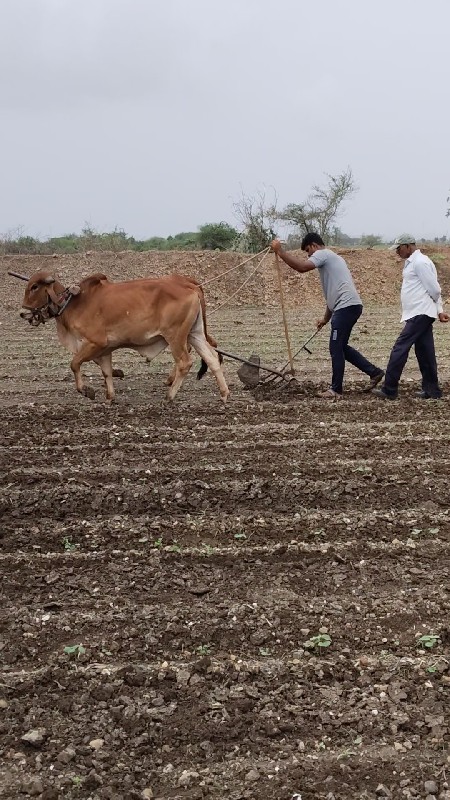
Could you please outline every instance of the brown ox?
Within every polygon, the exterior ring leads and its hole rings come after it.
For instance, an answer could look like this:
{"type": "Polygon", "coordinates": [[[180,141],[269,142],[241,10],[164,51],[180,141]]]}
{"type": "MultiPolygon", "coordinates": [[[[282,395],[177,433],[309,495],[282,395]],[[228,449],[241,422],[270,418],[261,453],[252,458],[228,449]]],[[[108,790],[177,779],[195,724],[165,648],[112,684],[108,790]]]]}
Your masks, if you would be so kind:
{"type": "Polygon", "coordinates": [[[112,351],[121,348],[134,349],[150,361],[169,346],[175,362],[175,368],[169,380],[168,399],[173,400],[194,361],[189,353],[191,346],[200,356],[203,362],[199,372],[199,378],[210,368],[218,384],[222,400],[226,402],[229,392],[217,355],[212,348],[215,344],[214,340],[206,336],[205,308],[203,292],[199,284],[190,278],[175,275],[158,278],[112,283],[101,272],[83,279],[78,286],[67,289],[49,272],[39,271],[29,279],[22,304],[27,311],[21,315],[33,325],[44,323],[49,319],[55,318],[59,340],[74,356],[71,363],[77,390],[92,400],[95,395],[92,389],[84,384],[80,369],[84,362],[93,361],[100,366],[105,380],[107,400],[113,401],[115,395],[113,386],[112,351]]]}

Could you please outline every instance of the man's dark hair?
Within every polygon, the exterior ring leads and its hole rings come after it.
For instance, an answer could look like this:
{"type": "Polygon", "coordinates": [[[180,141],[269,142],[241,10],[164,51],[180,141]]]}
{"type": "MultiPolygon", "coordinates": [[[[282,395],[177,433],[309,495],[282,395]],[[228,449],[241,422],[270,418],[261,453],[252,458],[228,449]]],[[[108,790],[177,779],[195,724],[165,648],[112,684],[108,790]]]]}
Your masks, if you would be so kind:
{"type": "Polygon", "coordinates": [[[308,245],[315,244],[322,246],[325,244],[322,238],[318,233],[310,232],[305,235],[302,241],[301,246],[301,250],[305,250],[308,245]]]}

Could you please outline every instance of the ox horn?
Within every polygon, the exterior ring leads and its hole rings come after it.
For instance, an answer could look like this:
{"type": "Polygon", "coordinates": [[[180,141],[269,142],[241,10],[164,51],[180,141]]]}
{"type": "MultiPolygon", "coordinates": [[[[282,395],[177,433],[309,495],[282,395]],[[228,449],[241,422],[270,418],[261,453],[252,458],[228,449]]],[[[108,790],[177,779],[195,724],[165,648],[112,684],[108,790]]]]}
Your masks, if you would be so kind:
{"type": "Polygon", "coordinates": [[[46,285],[50,285],[54,283],[55,282],[55,278],[51,276],[49,276],[41,281],[42,284],[46,285]]]}
{"type": "Polygon", "coordinates": [[[26,276],[22,274],[12,271],[8,271],[8,273],[7,274],[11,276],[27,282],[29,281],[29,277],[26,276]]]}

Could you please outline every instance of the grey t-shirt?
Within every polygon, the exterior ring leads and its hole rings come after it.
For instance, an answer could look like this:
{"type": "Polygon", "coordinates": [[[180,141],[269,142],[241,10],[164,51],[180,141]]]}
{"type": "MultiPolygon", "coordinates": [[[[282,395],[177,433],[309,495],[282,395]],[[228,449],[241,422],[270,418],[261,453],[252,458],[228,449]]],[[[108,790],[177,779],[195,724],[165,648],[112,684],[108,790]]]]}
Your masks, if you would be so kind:
{"type": "Polygon", "coordinates": [[[344,259],[329,249],[317,249],[308,259],[314,263],[318,269],[323,291],[326,301],[328,307],[332,312],[346,307],[363,304],[354,284],[350,271],[344,259]]]}

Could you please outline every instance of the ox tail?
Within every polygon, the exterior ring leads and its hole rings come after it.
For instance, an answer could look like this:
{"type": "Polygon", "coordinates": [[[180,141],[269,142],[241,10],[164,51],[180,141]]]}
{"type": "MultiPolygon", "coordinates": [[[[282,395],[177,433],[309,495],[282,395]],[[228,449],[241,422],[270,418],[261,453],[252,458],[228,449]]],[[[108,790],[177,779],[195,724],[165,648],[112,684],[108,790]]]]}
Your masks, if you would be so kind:
{"type": "Polygon", "coordinates": [[[208,369],[208,366],[204,360],[202,359],[201,361],[201,365],[197,373],[197,379],[200,380],[206,373],[208,369]]]}
{"type": "MultiPolygon", "coordinates": [[[[208,369],[208,366],[204,360],[202,358],[201,363],[201,365],[197,373],[197,379],[200,380],[206,373],[208,369]]],[[[223,362],[223,357],[222,355],[218,353],[219,363],[222,364],[223,362]]],[[[215,341],[213,338],[210,342],[208,337],[208,341],[210,345],[215,348],[215,345],[210,343],[215,341]]]]}
{"type": "MultiPolygon", "coordinates": [[[[206,311],[206,307],[203,289],[200,284],[198,286],[198,293],[200,301],[203,323],[205,338],[210,346],[215,349],[217,346],[217,341],[207,333],[206,311]]],[[[202,358],[200,367],[197,373],[197,379],[200,380],[206,373],[208,369],[207,363],[202,358]]],[[[222,364],[223,360],[223,356],[218,353],[219,363],[222,364]]]]}

